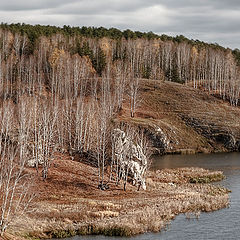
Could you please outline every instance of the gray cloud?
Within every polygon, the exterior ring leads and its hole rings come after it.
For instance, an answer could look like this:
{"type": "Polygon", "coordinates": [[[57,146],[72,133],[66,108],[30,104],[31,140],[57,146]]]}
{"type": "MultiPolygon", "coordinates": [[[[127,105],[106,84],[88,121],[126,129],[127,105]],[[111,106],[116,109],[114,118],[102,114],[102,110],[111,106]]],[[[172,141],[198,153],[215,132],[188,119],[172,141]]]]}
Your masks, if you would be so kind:
{"type": "MultiPolygon", "coordinates": [[[[160,0],[161,4],[163,4],[171,8],[182,8],[195,7],[193,8],[204,7],[218,9],[240,9],[240,1],[238,0],[202,0],[198,1],[194,0],[178,0],[180,1],[174,0],[160,0]]],[[[160,1],[155,1],[158,2],[160,1]]]]}
{"type": "Polygon", "coordinates": [[[217,42],[222,45],[233,48],[240,47],[238,40],[240,36],[240,30],[237,24],[240,20],[240,0],[202,0],[200,1],[190,0],[117,0],[38,0],[19,1],[15,0],[0,0],[0,7],[1,21],[10,23],[15,22],[22,22],[34,24],[49,24],[61,26],[65,24],[76,26],[94,26],[115,27],[123,30],[129,28],[133,30],[146,31],[152,31],[161,34],[177,35],[181,34],[190,38],[202,40],[209,42],[217,42]]]}
{"type": "MultiPolygon", "coordinates": [[[[0,0],[0,10],[5,11],[17,11],[36,10],[41,9],[56,8],[60,7],[65,4],[66,4],[66,1],[64,0],[27,0],[23,1],[13,0],[0,0]]],[[[68,3],[72,3],[77,2],[77,0],[68,0],[68,3]]]]}
{"type": "Polygon", "coordinates": [[[125,0],[103,0],[105,1],[94,0],[88,1],[90,0],[82,0],[76,2],[72,4],[67,4],[64,6],[62,6],[58,9],[53,9],[52,12],[64,14],[77,14],[77,15],[81,14],[85,15],[90,14],[92,15],[97,13],[106,14],[110,14],[114,12],[120,12],[124,13],[128,12],[132,12],[145,7],[149,5],[145,3],[143,3],[139,4],[139,0],[131,0],[133,1],[125,0]]]}

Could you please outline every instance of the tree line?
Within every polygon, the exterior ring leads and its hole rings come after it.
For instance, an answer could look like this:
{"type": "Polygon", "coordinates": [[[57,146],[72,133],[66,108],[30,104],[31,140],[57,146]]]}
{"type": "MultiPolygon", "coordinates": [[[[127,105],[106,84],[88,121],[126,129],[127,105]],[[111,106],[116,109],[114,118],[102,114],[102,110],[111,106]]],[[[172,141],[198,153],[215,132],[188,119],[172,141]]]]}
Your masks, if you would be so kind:
{"type": "Polygon", "coordinates": [[[208,44],[198,40],[190,40],[181,35],[174,37],[163,35],[159,36],[151,32],[143,33],[136,31],[127,30],[123,31],[113,28],[108,29],[101,27],[97,28],[93,27],[76,27],[64,26],[62,27],[21,24],[7,24],[1,23],[0,28],[2,33],[1,42],[1,48],[6,54],[6,51],[11,52],[14,47],[12,42],[8,47],[4,41],[4,36],[3,32],[10,34],[15,38],[15,36],[25,43],[24,48],[19,48],[18,54],[28,56],[34,55],[45,38],[51,48],[61,49],[72,55],[76,54],[89,57],[92,66],[100,77],[108,64],[111,69],[116,63],[121,61],[123,65],[132,70],[134,78],[166,79],[175,82],[191,84],[196,88],[202,88],[225,99],[229,100],[232,105],[237,105],[239,96],[239,78],[240,54],[238,49],[233,50],[224,48],[216,44],[208,44]]]}

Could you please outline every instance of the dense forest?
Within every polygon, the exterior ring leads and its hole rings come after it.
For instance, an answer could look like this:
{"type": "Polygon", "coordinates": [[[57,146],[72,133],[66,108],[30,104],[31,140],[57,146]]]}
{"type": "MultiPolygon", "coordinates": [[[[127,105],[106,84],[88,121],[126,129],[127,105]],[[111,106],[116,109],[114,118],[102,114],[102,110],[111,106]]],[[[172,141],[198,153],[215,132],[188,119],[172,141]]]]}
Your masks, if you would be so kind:
{"type": "MultiPolygon", "coordinates": [[[[45,72],[45,83],[47,78],[50,78],[54,57],[58,58],[61,54],[70,59],[72,59],[77,56],[87,59],[99,78],[105,73],[107,69],[116,69],[116,67],[127,68],[127,72],[132,74],[133,78],[163,79],[176,82],[190,84],[197,88],[203,88],[211,93],[219,94],[222,98],[227,99],[234,105],[238,105],[239,83],[238,75],[240,60],[240,51],[237,49],[233,50],[224,48],[216,44],[210,44],[202,42],[198,40],[190,40],[181,35],[174,37],[163,35],[159,36],[151,32],[146,33],[136,32],[129,30],[121,31],[115,28],[107,29],[102,27],[98,28],[90,27],[73,27],[67,26],[61,27],[20,24],[13,24],[9,25],[1,23],[1,58],[5,63],[11,54],[15,54],[18,57],[33,58],[32,63],[40,61],[43,62],[43,59],[36,59],[39,54],[44,55],[45,60],[40,69],[45,72]]],[[[113,77],[114,73],[107,72],[113,77]]],[[[16,62],[12,63],[16,66],[16,62]]]]}
{"type": "Polygon", "coordinates": [[[99,183],[102,190],[107,163],[111,162],[111,170],[118,177],[112,179],[118,181],[119,169],[123,172],[122,177],[128,175],[128,165],[124,165],[124,170],[119,166],[119,162],[114,158],[116,145],[113,135],[114,129],[119,128],[125,132],[128,139],[140,146],[145,157],[149,155],[143,132],[139,129],[124,125],[118,125],[114,120],[121,109],[124,101],[128,103],[130,116],[134,117],[139,98],[140,79],[152,79],[162,81],[172,81],[187,85],[207,91],[229,101],[233,105],[238,105],[240,86],[240,53],[238,49],[233,50],[224,48],[216,44],[209,44],[196,40],[189,40],[183,36],[171,37],[165,35],[159,36],[151,32],[147,33],[135,32],[128,30],[123,31],[113,28],[109,29],[89,27],[60,27],[20,24],[5,24],[1,23],[0,28],[0,143],[0,200],[2,207],[0,211],[0,233],[5,230],[11,218],[18,212],[24,210],[31,199],[28,189],[29,175],[24,173],[26,166],[36,167],[37,172],[41,169],[42,178],[47,179],[51,160],[55,152],[76,153],[84,155],[96,162],[99,172],[99,183]]]}

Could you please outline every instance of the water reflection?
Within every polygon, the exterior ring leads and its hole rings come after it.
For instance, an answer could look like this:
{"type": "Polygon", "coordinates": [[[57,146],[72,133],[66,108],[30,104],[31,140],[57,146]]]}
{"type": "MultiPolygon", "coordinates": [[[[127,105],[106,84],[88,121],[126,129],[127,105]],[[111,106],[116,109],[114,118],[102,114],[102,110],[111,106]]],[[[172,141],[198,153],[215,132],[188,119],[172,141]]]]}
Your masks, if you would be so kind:
{"type": "Polygon", "coordinates": [[[157,156],[153,157],[153,161],[152,168],[155,169],[168,168],[189,167],[200,167],[217,170],[218,169],[222,170],[230,168],[240,168],[240,154],[238,153],[219,153],[217,154],[204,154],[182,155],[175,155],[157,156]]]}

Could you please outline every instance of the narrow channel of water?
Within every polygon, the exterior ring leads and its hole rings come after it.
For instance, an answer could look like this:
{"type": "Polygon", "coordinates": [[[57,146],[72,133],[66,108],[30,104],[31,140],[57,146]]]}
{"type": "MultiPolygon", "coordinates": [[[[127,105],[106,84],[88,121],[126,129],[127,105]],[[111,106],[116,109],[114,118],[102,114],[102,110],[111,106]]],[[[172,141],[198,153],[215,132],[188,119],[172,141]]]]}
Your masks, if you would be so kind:
{"type": "Polygon", "coordinates": [[[176,155],[158,156],[154,157],[152,168],[154,169],[188,167],[201,167],[214,170],[223,170],[226,177],[227,178],[220,183],[232,191],[230,195],[231,200],[230,207],[225,209],[210,213],[202,213],[198,219],[186,219],[185,215],[182,214],[176,217],[175,221],[172,221],[168,228],[160,233],[149,233],[130,238],[109,237],[101,236],[78,236],[68,239],[71,240],[114,240],[118,239],[125,240],[171,240],[217,240],[235,240],[240,239],[240,153],[223,153],[219,154],[208,154],[186,155],[176,155]]]}

